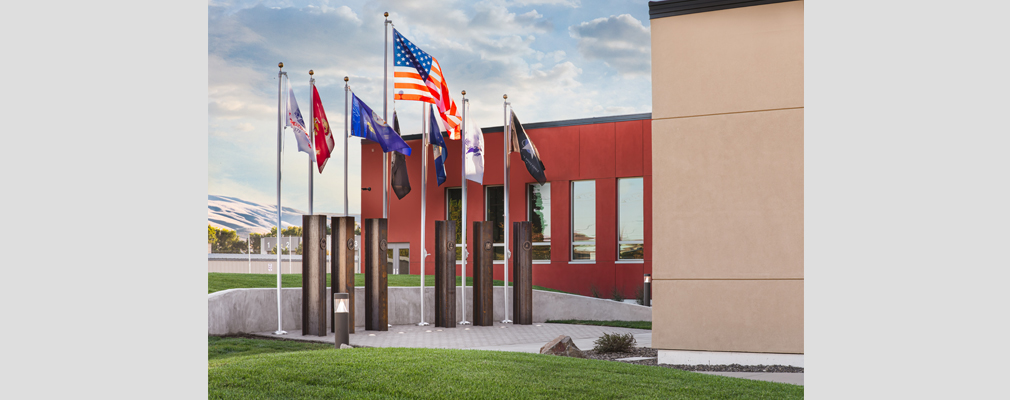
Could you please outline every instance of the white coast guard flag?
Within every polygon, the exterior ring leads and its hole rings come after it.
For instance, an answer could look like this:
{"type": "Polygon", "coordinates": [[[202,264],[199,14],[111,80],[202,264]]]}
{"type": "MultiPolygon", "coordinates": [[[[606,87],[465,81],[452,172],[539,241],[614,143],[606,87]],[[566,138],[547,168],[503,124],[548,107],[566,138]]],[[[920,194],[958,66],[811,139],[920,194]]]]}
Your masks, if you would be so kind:
{"type": "Polygon", "coordinates": [[[307,153],[312,161],[315,162],[315,153],[312,148],[311,140],[307,131],[293,92],[290,86],[290,82],[286,79],[289,89],[289,99],[287,103],[287,117],[286,126],[292,127],[292,131],[296,137],[299,151],[307,153]]]}
{"type": "Polygon", "coordinates": [[[466,179],[482,184],[484,169],[484,162],[483,158],[484,144],[482,131],[476,125],[469,109],[469,102],[464,106],[467,107],[467,117],[465,133],[463,140],[463,147],[465,150],[465,173],[466,179]]]}

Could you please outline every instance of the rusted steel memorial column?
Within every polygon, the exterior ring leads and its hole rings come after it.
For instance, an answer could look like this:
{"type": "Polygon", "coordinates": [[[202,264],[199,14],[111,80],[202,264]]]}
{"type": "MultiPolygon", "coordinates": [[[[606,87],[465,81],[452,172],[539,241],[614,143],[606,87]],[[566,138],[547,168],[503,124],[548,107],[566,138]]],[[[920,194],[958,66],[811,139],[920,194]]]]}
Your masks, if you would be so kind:
{"type": "Polygon", "coordinates": [[[327,336],[327,330],[326,323],[327,319],[325,271],[326,261],[326,215],[303,215],[302,262],[302,335],[327,336]]]}
{"type": "MultiPolygon", "coordinates": [[[[331,277],[331,294],[344,293],[348,294],[349,333],[354,333],[355,319],[354,306],[355,302],[354,295],[354,253],[355,249],[354,230],[354,217],[331,217],[331,241],[330,245],[331,253],[330,273],[331,277]]],[[[330,331],[334,332],[335,322],[331,318],[330,331]]],[[[330,310],[335,310],[332,298],[330,310]]]]}
{"type": "Polygon", "coordinates": [[[532,230],[531,223],[527,221],[513,222],[513,248],[512,252],[513,264],[513,312],[514,324],[532,325],[533,321],[532,314],[532,230]]]}
{"type": "Polygon", "coordinates": [[[365,253],[365,330],[388,331],[388,304],[387,300],[388,288],[386,265],[387,253],[387,219],[383,218],[365,219],[364,241],[365,253]]]}
{"type": "Polygon", "coordinates": [[[473,324],[477,326],[493,326],[493,257],[492,222],[476,221],[473,224],[473,243],[471,249],[473,249],[473,286],[472,290],[473,296],[473,324]]]}
{"type": "Polygon", "coordinates": [[[455,221],[435,221],[435,327],[455,328],[456,324],[455,269],[455,221]]]}

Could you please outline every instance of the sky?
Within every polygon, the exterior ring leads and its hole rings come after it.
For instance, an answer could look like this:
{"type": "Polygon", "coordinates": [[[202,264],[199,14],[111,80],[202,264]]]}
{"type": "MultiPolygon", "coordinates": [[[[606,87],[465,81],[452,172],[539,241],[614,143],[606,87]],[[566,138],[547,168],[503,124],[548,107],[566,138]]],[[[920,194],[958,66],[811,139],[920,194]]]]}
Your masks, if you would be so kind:
{"type": "MultiPolygon", "coordinates": [[[[455,1],[221,1],[211,0],[208,11],[208,194],[235,197],[267,205],[276,204],[278,62],[283,62],[304,119],[308,117],[310,68],[338,147],[322,173],[314,173],[314,213],[343,213],[343,164],[344,76],[348,76],[352,91],[379,114],[383,103],[383,12],[389,12],[394,28],[440,62],[447,85],[458,107],[462,105],[460,91],[466,90],[470,105],[468,115],[479,127],[502,126],[502,95],[506,93],[519,120],[526,123],[651,112],[650,30],[647,0],[583,1],[579,0],[455,1]]],[[[308,155],[298,152],[294,134],[288,128],[283,132],[282,173],[282,206],[308,211],[308,155]]],[[[395,108],[403,134],[420,133],[421,102],[392,100],[392,66],[389,62],[388,115],[391,120],[395,108]]],[[[360,213],[360,201],[355,191],[360,189],[360,139],[350,138],[348,148],[350,213],[360,213]]]]}

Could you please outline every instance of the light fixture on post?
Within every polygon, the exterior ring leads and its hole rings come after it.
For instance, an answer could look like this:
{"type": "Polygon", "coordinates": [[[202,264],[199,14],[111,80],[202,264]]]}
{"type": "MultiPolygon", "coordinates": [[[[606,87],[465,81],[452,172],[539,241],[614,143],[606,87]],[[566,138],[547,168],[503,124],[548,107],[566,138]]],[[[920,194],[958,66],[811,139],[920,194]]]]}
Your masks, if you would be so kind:
{"type": "Polygon", "coordinates": [[[644,274],[644,279],[643,302],[643,306],[651,306],[651,274],[644,274]]]}
{"type": "Polygon", "coordinates": [[[333,311],[335,348],[339,349],[342,344],[349,344],[349,293],[334,293],[333,311]]]}

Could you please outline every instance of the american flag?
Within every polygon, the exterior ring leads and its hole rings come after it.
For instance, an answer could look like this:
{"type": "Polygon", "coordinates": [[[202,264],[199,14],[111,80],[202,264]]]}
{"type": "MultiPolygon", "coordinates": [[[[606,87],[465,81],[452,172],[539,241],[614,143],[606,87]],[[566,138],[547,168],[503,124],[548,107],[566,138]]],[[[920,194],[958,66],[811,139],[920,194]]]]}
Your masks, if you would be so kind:
{"type": "Polygon", "coordinates": [[[407,100],[428,102],[434,104],[438,110],[439,117],[445,124],[451,139],[460,140],[461,115],[450,95],[438,61],[406,39],[394,27],[394,100],[407,100]]]}

